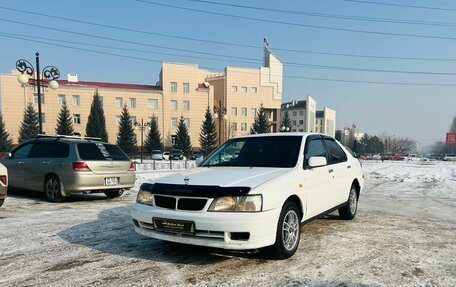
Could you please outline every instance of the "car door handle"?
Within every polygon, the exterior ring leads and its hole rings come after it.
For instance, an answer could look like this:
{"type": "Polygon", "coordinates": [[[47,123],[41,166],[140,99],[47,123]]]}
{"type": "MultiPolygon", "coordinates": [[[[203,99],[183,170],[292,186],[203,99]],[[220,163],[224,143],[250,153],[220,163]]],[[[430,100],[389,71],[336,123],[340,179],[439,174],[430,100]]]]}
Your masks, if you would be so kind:
{"type": "Polygon", "coordinates": [[[351,165],[349,165],[348,164],[347,169],[350,169],[351,167],[351,165]]]}
{"type": "Polygon", "coordinates": [[[329,169],[328,171],[329,173],[333,173],[335,171],[333,169],[329,169]]]}
{"type": "Polygon", "coordinates": [[[18,162],[18,164],[23,164],[25,162],[18,162]]]}
{"type": "Polygon", "coordinates": [[[42,163],[45,165],[47,165],[51,162],[47,161],[44,161],[42,163]]]}

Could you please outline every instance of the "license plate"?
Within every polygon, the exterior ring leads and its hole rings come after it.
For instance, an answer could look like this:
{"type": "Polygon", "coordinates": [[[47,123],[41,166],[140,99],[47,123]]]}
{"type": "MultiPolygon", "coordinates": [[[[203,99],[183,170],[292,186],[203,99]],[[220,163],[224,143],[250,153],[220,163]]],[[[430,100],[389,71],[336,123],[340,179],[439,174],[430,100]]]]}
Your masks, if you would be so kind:
{"type": "Polygon", "coordinates": [[[118,179],[117,177],[113,177],[111,178],[105,178],[105,185],[108,186],[118,185],[118,179]]]}
{"type": "Polygon", "coordinates": [[[195,227],[194,222],[188,221],[174,220],[158,218],[153,218],[153,224],[155,229],[160,231],[173,233],[182,234],[194,235],[195,231],[195,227]]]}

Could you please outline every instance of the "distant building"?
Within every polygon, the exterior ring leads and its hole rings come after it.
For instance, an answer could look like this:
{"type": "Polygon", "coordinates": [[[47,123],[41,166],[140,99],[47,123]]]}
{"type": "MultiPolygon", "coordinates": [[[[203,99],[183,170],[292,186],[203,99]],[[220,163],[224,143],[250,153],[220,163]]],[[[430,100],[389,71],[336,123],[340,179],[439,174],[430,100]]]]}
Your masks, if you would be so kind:
{"type": "Polygon", "coordinates": [[[335,134],[335,138],[340,141],[343,145],[352,148],[354,144],[354,141],[360,142],[364,136],[365,134],[366,133],[358,132],[356,130],[356,125],[354,124],[353,123],[352,127],[346,127],[341,130],[337,130],[335,134]]]}
{"type": "Polygon", "coordinates": [[[316,101],[311,97],[307,95],[306,100],[299,101],[295,100],[281,104],[281,120],[287,110],[291,121],[291,132],[320,132],[328,135],[335,136],[336,112],[330,108],[326,108],[322,111],[316,111],[316,101]]]}

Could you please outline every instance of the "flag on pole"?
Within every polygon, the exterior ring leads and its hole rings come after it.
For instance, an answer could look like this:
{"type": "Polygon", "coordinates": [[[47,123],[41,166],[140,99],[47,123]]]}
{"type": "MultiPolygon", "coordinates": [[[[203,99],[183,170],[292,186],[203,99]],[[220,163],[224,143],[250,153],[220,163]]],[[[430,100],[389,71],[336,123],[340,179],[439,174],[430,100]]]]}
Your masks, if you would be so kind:
{"type": "Polygon", "coordinates": [[[263,41],[265,46],[269,46],[269,43],[265,37],[264,36],[264,41],[263,41]]]}

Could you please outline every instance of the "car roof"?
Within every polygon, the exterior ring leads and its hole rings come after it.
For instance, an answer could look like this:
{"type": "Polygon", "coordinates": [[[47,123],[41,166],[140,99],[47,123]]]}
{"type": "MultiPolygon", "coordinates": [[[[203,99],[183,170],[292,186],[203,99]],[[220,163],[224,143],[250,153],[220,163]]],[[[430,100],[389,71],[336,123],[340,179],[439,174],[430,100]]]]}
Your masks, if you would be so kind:
{"type": "Polygon", "coordinates": [[[296,136],[305,137],[311,135],[320,135],[329,137],[334,138],[331,136],[329,136],[325,134],[312,132],[277,132],[273,133],[268,133],[258,134],[239,136],[233,138],[240,138],[259,137],[267,137],[286,136],[296,136]]]}

